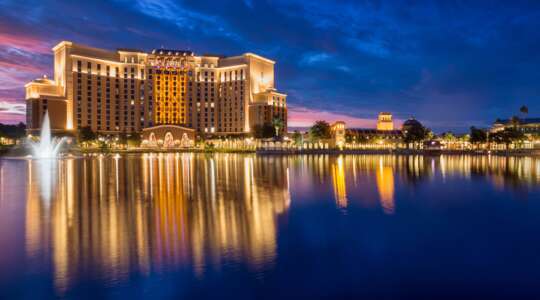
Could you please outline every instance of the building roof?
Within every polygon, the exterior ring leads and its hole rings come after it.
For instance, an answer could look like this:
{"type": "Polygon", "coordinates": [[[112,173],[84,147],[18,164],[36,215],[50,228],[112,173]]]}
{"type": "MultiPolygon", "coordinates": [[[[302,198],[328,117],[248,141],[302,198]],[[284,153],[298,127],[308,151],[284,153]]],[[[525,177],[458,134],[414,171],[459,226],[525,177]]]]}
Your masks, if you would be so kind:
{"type": "Polygon", "coordinates": [[[361,134],[371,134],[390,135],[399,135],[401,134],[401,130],[380,130],[368,128],[350,128],[346,130],[348,130],[361,134]]]}
{"type": "Polygon", "coordinates": [[[194,55],[194,52],[189,50],[183,50],[165,49],[154,49],[150,52],[153,54],[160,55],[185,55],[190,56],[194,55]]]}
{"type": "Polygon", "coordinates": [[[119,52],[126,52],[141,53],[145,53],[145,51],[139,49],[127,48],[117,48],[116,50],[119,52]]]}
{"type": "Polygon", "coordinates": [[[413,118],[407,120],[403,123],[402,127],[415,126],[422,126],[422,124],[420,122],[413,118]]]}
{"type": "MultiPolygon", "coordinates": [[[[540,124],[540,118],[518,118],[519,124],[523,125],[534,124],[540,124]]],[[[512,119],[497,119],[494,123],[494,124],[507,125],[512,123],[512,119]]]]}

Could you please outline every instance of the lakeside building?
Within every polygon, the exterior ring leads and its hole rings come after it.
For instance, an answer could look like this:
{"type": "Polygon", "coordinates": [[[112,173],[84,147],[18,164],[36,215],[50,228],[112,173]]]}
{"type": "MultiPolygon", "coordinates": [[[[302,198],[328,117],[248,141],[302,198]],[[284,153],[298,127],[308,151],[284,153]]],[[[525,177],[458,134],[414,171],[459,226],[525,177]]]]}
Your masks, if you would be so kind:
{"type": "Polygon", "coordinates": [[[333,139],[333,141],[335,145],[341,148],[346,142],[346,126],[344,121],[336,121],[335,123],[331,125],[331,135],[333,139]]]}
{"type": "Polygon", "coordinates": [[[286,94],[278,92],[275,86],[274,69],[275,62],[271,60],[252,53],[229,57],[214,55],[195,55],[192,51],[156,49],[150,52],[128,49],[110,51],[64,41],[54,47],[54,78],[50,79],[45,76],[26,84],[27,124],[29,133],[39,131],[45,112],[49,113],[52,130],[57,133],[71,132],[86,127],[99,134],[140,133],[144,129],[159,126],[170,126],[192,129],[199,135],[241,135],[249,133],[255,125],[269,123],[276,117],[281,118],[286,129],[287,125],[286,94]]]}
{"type": "Polygon", "coordinates": [[[348,142],[357,143],[384,143],[397,144],[402,142],[402,130],[398,130],[394,129],[394,126],[391,113],[387,112],[381,112],[378,116],[376,129],[370,128],[346,128],[345,122],[341,121],[334,122],[331,127],[332,138],[336,145],[342,145],[348,142]]]}
{"type": "Polygon", "coordinates": [[[514,118],[512,119],[497,119],[493,124],[490,130],[491,133],[494,133],[502,131],[508,128],[514,128],[520,131],[526,135],[540,135],[540,118],[514,118]]]}
{"type": "Polygon", "coordinates": [[[371,141],[385,141],[393,143],[397,143],[401,142],[402,136],[402,131],[394,129],[394,125],[391,112],[380,112],[378,116],[376,129],[366,128],[353,128],[347,129],[347,133],[351,136],[354,141],[362,142],[371,141]]]}
{"type": "Polygon", "coordinates": [[[402,130],[384,130],[360,128],[347,128],[347,133],[352,136],[353,140],[358,142],[381,141],[385,141],[395,143],[400,143],[402,140],[402,130]]]}
{"type": "Polygon", "coordinates": [[[392,118],[392,114],[388,112],[382,112],[378,114],[377,126],[377,130],[382,131],[392,131],[394,130],[394,126],[392,118]]]}

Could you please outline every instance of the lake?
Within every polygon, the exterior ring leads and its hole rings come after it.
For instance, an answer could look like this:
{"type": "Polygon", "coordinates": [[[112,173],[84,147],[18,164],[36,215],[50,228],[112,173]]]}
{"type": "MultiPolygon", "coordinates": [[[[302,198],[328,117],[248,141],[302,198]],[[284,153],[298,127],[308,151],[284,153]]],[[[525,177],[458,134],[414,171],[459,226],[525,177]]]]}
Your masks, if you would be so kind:
{"type": "Polygon", "coordinates": [[[93,299],[115,298],[136,299],[176,298],[189,299],[314,299],[325,298],[430,299],[481,298],[540,298],[540,159],[531,157],[466,156],[314,155],[200,154],[181,153],[177,154],[108,155],[50,160],[0,159],[0,299],[44,299],[48,298],[93,299]]]}

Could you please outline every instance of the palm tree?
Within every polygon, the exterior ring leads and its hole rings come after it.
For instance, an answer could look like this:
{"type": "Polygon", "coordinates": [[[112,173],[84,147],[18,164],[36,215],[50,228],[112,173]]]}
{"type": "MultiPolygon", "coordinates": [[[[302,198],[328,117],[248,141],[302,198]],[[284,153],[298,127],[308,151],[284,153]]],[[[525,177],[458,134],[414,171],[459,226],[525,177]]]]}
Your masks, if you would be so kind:
{"type": "Polygon", "coordinates": [[[275,131],[275,136],[278,137],[280,129],[284,126],[284,124],[283,120],[279,117],[274,117],[272,121],[272,126],[274,127],[275,131]]]}
{"type": "Polygon", "coordinates": [[[523,105],[522,107],[521,105],[520,111],[523,115],[523,117],[526,117],[529,111],[527,106],[523,105]]]}

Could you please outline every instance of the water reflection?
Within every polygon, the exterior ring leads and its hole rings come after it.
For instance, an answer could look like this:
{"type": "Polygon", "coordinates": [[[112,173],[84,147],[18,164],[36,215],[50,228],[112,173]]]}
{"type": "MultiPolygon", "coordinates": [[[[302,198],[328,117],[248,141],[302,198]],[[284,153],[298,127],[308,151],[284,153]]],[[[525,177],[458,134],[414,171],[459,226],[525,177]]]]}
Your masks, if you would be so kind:
{"type": "Polygon", "coordinates": [[[392,166],[385,164],[383,157],[379,157],[379,165],[376,172],[377,183],[377,187],[379,194],[381,205],[385,213],[390,214],[394,213],[394,181],[393,170],[392,166]]]}
{"type": "MultiPolygon", "coordinates": [[[[288,211],[292,205],[291,192],[315,197],[297,197],[307,201],[321,200],[327,192],[337,209],[345,212],[353,205],[379,210],[385,214],[399,214],[396,197],[398,186],[412,188],[425,182],[480,176],[500,189],[523,189],[540,183],[540,159],[528,157],[449,156],[435,157],[411,156],[335,156],[317,155],[295,156],[265,156],[224,154],[208,155],[186,154],[147,154],[138,156],[103,156],[88,158],[41,161],[26,161],[26,205],[24,209],[25,255],[30,269],[50,263],[52,267],[54,286],[59,295],[65,292],[82,277],[87,276],[110,282],[122,282],[134,273],[146,275],[184,268],[201,278],[210,270],[217,270],[230,263],[242,264],[254,272],[264,272],[275,265],[278,254],[278,232],[283,229],[288,211]]],[[[5,193],[12,179],[6,177],[5,164],[0,164],[1,204],[9,200],[5,193]]]]}
{"type": "Polygon", "coordinates": [[[126,159],[101,157],[93,159],[74,160],[70,159],[58,161],[58,172],[51,177],[55,184],[53,202],[48,206],[48,194],[42,193],[42,174],[34,172],[35,162],[29,162],[26,216],[26,248],[28,257],[50,256],[54,270],[54,285],[59,292],[65,291],[77,274],[95,273],[109,281],[122,281],[134,271],[144,274],[163,271],[183,265],[192,265],[195,274],[202,275],[206,268],[218,268],[226,261],[246,262],[255,272],[271,266],[276,256],[276,219],[285,213],[290,204],[287,168],[277,158],[267,161],[256,160],[252,157],[229,155],[209,157],[186,154],[172,155],[148,155],[126,159]],[[50,249],[44,249],[50,242],[50,249]]]}
{"type": "Polygon", "coordinates": [[[334,194],[338,207],[343,208],[347,208],[347,198],[346,183],[345,176],[344,161],[343,156],[339,156],[336,161],[332,165],[332,175],[334,191],[334,194]]]}

